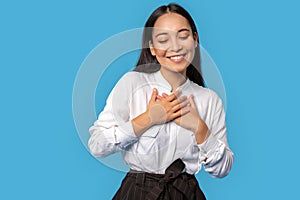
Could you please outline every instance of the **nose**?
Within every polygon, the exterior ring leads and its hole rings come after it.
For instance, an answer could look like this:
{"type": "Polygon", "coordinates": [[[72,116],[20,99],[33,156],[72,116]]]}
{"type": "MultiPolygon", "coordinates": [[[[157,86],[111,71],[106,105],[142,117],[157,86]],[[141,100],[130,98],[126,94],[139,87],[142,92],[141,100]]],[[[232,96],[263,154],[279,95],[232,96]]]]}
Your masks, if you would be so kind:
{"type": "Polygon", "coordinates": [[[172,52],[178,52],[182,49],[182,45],[181,47],[180,43],[177,38],[172,38],[170,49],[172,52]]]}

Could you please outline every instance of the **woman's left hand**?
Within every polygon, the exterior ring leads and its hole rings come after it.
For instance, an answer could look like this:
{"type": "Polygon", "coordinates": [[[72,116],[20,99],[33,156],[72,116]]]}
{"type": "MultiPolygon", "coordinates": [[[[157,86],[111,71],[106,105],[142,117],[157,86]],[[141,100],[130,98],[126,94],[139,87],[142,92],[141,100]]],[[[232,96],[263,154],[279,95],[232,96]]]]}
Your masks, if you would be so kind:
{"type": "MultiPolygon", "coordinates": [[[[194,132],[197,143],[200,144],[204,142],[208,137],[210,133],[210,132],[206,124],[200,117],[197,108],[195,104],[193,95],[189,95],[189,105],[181,109],[184,111],[189,110],[189,112],[186,112],[187,114],[181,116],[173,120],[176,124],[193,132],[194,132]]],[[[168,95],[164,93],[163,93],[161,98],[166,98],[168,95]]]]}

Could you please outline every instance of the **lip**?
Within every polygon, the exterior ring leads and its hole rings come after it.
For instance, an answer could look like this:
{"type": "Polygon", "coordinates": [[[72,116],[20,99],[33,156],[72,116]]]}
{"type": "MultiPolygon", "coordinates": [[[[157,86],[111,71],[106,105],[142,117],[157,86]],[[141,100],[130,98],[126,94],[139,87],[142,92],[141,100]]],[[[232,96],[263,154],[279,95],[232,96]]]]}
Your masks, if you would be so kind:
{"type": "Polygon", "coordinates": [[[167,56],[167,57],[169,60],[175,63],[179,63],[185,60],[185,58],[186,54],[175,54],[177,55],[167,56]]]}

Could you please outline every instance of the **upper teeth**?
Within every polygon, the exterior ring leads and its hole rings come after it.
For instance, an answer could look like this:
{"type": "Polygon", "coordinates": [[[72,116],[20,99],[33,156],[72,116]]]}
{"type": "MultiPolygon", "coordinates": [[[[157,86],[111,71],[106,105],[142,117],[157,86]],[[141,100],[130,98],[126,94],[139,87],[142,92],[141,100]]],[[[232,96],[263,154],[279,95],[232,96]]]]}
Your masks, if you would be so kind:
{"type": "Polygon", "coordinates": [[[180,56],[172,56],[171,59],[176,60],[178,60],[182,58],[181,54],[180,56]]]}

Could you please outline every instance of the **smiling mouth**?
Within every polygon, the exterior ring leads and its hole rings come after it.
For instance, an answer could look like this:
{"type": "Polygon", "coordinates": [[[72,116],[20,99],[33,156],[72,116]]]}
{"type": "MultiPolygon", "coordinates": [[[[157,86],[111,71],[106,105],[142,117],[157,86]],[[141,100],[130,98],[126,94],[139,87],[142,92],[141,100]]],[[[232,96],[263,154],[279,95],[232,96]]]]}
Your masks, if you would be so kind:
{"type": "Polygon", "coordinates": [[[183,54],[179,55],[175,55],[166,57],[169,58],[172,62],[176,62],[177,63],[181,62],[186,58],[184,58],[186,54],[183,54]]]}

